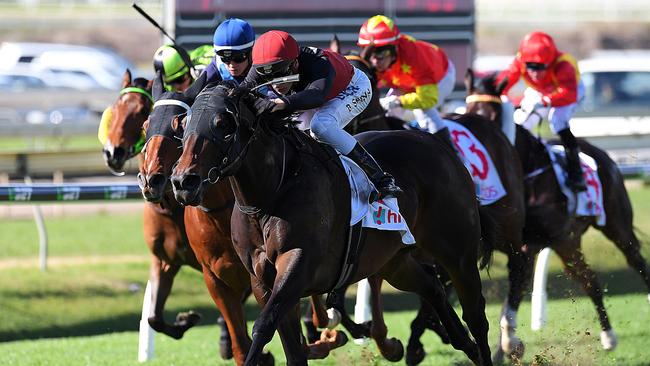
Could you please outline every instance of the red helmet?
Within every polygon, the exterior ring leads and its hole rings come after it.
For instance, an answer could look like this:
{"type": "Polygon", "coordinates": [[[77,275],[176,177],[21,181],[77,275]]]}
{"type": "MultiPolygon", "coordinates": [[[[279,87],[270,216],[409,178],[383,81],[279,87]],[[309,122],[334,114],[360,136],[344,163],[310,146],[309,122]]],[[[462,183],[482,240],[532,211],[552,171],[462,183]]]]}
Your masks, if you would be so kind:
{"type": "Polygon", "coordinates": [[[520,45],[519,54],[520,59],[525,63],[531,63],[542,64],[548,66],[556,59],[559,53],[551,36],[543,32],[536,31],[528,34],[525,36],[520,45]]]}
{"type": "Polygon", "coordinates": [[[299,48],[297,42],[291,35],[286,32],[277,30],[271,30],[261,35],[255,43],[252,52],[252,56],[253,66],[258,73],[269,77],[280,76],[284,76],[288,73],[289,65],[299,56],[299,48]]]}
{"type": "Polygon", "coordinates": [[[377,15],[368,19],[362,26],[360,30],[357,44],[360,46],[367,46],[371,45],[376,46],[380,46],[396,44],[400,34],[399,30],[391,19],[382,15],[377,15]]]}

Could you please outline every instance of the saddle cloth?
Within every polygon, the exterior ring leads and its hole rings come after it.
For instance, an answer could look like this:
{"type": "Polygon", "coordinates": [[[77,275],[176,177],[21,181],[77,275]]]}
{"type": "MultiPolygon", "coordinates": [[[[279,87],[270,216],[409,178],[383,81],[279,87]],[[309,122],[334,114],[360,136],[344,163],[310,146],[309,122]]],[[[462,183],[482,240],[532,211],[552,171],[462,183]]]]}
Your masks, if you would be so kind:
{"type": "Polygon", "coordinates": [[[362,220],[362,226],[381,230],[400,231],[403,244],[414,244],[415,240],[409,229],[405,220],[402,216],[399,211],[398,203],[396,198],[390,198],[376,201],[371,204],[368,203],[370,195],[374,191],[374,187],[365,173],[359,166],[350,159],[342,155],[339,155],[341,162],[349,180],[351,191],[351,214],[350,225],[353,226],[362,220]]]}
{"type": "Polygon", "coordinates": [[[604,226],[606,222],[606,216],[603,203],[602,185],[597,172],[597,164],[593,158],[581,152],[580,157],[582,171],[587,186],[587,190],[577,194],[577,202],[575,193],[567,186],[566,161],[564,147],[560,145],[552,145],[546,144],[546,148],[549,154],[556,177],[562,191],[567,198],[567,210],[572,213],[575,206],[575,216],[596,217],[597,225],[604,226]]]}
{"type": "Polygon", "coordinates": [[[463,163],[470,173],[476,188],[476,193],[481,205],[489,205],[497,201],[506,195],[506,191],[501,181],[495,166],[489,154],[486,149],[478,139],[466,128],[460,124],[451,120],[445,119],[444,121],[448,127],[453,142],[463,163]]]}

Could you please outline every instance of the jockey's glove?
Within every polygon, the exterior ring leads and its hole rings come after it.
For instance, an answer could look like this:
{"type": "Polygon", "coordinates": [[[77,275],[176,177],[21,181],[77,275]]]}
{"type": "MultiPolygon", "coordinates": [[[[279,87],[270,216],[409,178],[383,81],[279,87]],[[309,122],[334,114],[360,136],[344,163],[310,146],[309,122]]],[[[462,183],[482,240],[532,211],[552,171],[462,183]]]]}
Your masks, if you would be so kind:
{"type": "Polygon", "coordinates": [[[276,106],[277,105],[273,100],[265,98],[258,98],[254,103],[254,109],[255,107],[256,115],[258,116],[262,114],[266,114],[271,113],[276,106]]]}
{"type": "Polygon", "coordinates": [[[391,111],[390,110],[401,106],[401,103],[399,97],[395,95],[391,95],[379,99],[379,101],[383,109],[387,111],[391,111]]]}

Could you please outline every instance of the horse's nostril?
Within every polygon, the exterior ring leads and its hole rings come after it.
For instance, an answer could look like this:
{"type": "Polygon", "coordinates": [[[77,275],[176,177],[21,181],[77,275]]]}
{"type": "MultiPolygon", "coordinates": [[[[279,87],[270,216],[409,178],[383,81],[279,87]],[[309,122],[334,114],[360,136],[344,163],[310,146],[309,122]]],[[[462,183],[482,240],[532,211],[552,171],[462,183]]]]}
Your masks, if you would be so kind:
{"type": "Polygon", "coordinates": [[[199,176],[194,174],[189,174],[191,175],[186,175],[182,177],[181,185],[182,189],[189,191],[195,191],[199,187],[201,180],[199,176]]]}
{"type": "Polygon", "coordinates": [[[113,159],[118,160],[122,159],[126,155],[126,151],[124,148],[120,147],[115,147],[113,153],[113,159]]]}
{"type": "Polygon", "coordinates": [[[166,180],[166,177],[162,174],[155,174],[148,178],[149,185],[153,187],[159,187],[164,185],[166,180]]]}

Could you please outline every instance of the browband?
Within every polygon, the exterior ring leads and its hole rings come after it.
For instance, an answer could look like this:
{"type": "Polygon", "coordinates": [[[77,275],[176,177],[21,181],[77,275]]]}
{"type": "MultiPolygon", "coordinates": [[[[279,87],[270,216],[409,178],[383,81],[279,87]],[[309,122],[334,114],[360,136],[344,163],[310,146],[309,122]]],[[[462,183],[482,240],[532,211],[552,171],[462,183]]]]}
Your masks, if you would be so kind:
{"type": "Polygon", "coordinates": [[[498,96],[491,95],[487,94],[478,94],[474,95],[471,95],[467,96],[465,100],[466,104],[474,103],[479,102],[489,102],[501,104],[502,102],[501,98],[498,96]]]}
{"type": "Polygon", "coordinates": [[[135,87],[125,87],[127,88],[123,88],[120,92],[120,96],[121,95],[128,93],[133,92],[141,94],[145,96],[146,96],[153,104],[154,100],[151,94],[146,90],[141,88],[135,87]]]}

